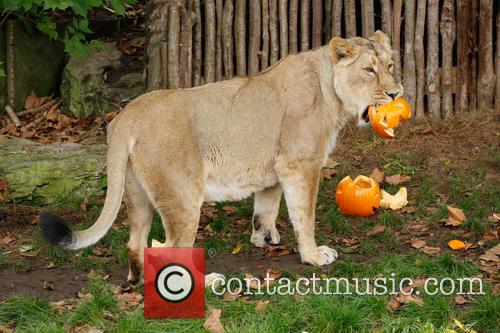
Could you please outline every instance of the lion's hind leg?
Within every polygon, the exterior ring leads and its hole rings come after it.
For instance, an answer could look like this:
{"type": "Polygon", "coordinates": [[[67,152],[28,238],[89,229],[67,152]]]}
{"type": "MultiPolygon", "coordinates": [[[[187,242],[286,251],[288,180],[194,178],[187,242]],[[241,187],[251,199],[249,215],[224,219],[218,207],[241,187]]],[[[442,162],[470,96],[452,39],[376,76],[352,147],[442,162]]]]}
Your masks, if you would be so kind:
{"type": "Polygon", "coordinates": [[[276,185],[265,189],[259,192],[255,193],[254,210],[252,221],[253,228],[250,242],[258,247],[263,247],[267,244],[278,244],[280,241],[280,236],[275,224],[279,211],[282,189],[280,184],[276,184],[276,185]]]}

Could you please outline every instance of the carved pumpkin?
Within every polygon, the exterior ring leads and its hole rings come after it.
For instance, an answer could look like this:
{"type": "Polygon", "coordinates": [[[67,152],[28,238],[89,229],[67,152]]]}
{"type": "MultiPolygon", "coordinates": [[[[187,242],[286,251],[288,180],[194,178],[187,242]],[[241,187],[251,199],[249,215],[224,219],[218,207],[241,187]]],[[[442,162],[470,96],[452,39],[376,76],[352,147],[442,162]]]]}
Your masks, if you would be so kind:
{"type": "Polygon", "coordinates": [[[354,180],[348,176],[341,180],[336,191],[336,201],[339,207],[339,209],[344,215],[357,216],[370,216],[374,215],[376,210],[380,207],[381,192],[378,183],[371,178],[359,174],[354,180]]]}
{"type": "Polygon", "coordinates": [[[388,138],[394,138],[394,128],[399,127],[400,119],[407,120],[412,117],[410,107],[406,100],[402,98],[397,98],[397,99],[388,104],[375,106],[370,106],[368,111],[369,115],[370,124],[375,131],[377,133],[383,137],[388,138]]]}

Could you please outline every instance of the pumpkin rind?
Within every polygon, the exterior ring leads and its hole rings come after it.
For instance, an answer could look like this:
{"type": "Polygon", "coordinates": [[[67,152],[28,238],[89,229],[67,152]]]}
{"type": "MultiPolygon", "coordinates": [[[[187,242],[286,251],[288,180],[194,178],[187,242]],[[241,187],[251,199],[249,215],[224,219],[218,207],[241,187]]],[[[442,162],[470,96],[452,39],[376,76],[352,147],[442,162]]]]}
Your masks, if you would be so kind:
{"type": "Polygon", "coordinates": [[[344,215],[355,216],[371,216],[375,214],[375,210],[380,207],[380,189],[378,183],[372,179],[368,177],[360,175],[353,180],[348,176],[341,180],[337,188],[336,195],[336,201],[339,207],[339,209],[344,215]]]}
{"type": "Polygon", "coordinates": [[[400,119],[407,120],[411,118],[411,110],[407,101],[402,98],[398,98],[390,103],[384,105],[372,106],[369,107],[369,117],[370,123],[375,132],[386,138],[394,138],[394,133],[393,129],[400,125],[400,119]]]}

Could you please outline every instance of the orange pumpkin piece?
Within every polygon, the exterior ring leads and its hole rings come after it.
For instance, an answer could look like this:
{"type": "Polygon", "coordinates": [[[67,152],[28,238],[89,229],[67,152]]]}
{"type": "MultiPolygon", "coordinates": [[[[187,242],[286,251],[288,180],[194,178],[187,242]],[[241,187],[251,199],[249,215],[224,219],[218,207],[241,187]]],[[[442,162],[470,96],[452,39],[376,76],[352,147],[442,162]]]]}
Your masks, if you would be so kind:
{"type": "Polygon", "coordinates": [[[348,176],[341,180],[336,191],[336,201],[339,207],[339,209],[344,215],[355,216],[361,216],[365,217],[374,215],[376,211],[380,206],[381,191],[377,182],[371,178],[359,174],[354,180],[348,176]]]}
{"type": "Polygon", "coordinates": [[[465,243],[459,240],[453,239],[455,240],[451,240],[448,242],[448,246],[453,250],[460,250],[465,248],[465,243]]]}
{"type": "Polygon", "coordinates": [[[394,138],[394,129],[400,124],[400,119],[407,120],[411,118],[411,111],[408,102],[402,98],[397,98],[396,100],[384,105],[370,106],[368,111],[370,124],[375,131],[377,133],[383,137],[388,138],[394,138]]]}

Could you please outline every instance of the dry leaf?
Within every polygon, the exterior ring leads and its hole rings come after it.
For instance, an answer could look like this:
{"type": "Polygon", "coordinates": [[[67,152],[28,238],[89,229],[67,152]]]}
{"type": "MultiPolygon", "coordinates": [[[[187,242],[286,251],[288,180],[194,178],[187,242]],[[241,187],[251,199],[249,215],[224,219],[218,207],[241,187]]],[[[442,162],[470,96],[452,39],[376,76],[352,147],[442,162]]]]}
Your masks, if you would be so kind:
{"type": "Polygon", "coordinates": [[[342,241],[343,245],[351,249],[356,249],[359,247],[360,239],[358,238],[350,238],[352,239],[343,238],[342,241]]]}
{"type": "Polygon", "coordinates": [[[422,248],[426,245],[426,241],[422,240],[414,239],[416,240],[412,240],[411,246],[417,249],[421,249],[422,248]]]}
{"type": "Polygon", "coordinates": [[[223,333],[224,329],[220,320],[220,318],[222,310],[221,309],[217,309],[213,308],[209,316],[206,320],[203,326],[206,329],[211,332],[216,333],[223,333]]]}
{"type": "Polygon", "coordinates": [[[458,305],[462,305],[469,302],[462,296],[458,295],[453,298],[455,303],[456,304],[458,305]]]}
{"type": "Polygon", "coordinates": [[[53,262],[49,262],[49,263],[46,267],[46,269],[52,269],[56,268],[56,266],[53,262]]]}
{"type": "Polygon", "coordinates": [[[246,284],[252,289],[256,290],[263,285],[257,281],[261,281],[260,280],[249,273],[245,273],[246,284]]]}
{"type": "Polygon", "coordinates": [[[270,276],[268,277],[274,280],[277,280],[281,277],[281,273],[279,271],[272,268],[268,268],[266,271],[266,275],[270,276]]]}
{"type": "MultiPolygon", "coordinates": [[[[500,221],[500,213],[495,213],[487,217],[487,221],[495,223],[496,222],[500,221]]],[[[1,202],[1,197],[0,200],[1,202]]]]}
{"type": "Polygon", "coordinates": [[[110,256],[111,255],[109,249],[100,247],[96,247],[93,249],[93,253],[97,256],[102,257],[110,256]]]}
{"type": "Polygon", "coordinates": [[[143,297],[140,293],[136,292],[129,292],[125,293],[117,294],[116,297],[120,308],[132,308],[137,306],[142,303],[141,302],[143,298],[143,297]]]}
{"type": "Polygon", "coordinates": [[[448,245],[451,249],[457,251],[455,250],[460,250],[465,248],[465,243],[459,240],[453,239],[455,240],[450,240],[448,243],[448,245]]]}
{"type": "Polygon", "coordinates": [[[465,215],[462,209],[447,205],[448,217],[449,220],[456,220],[460,222],[464,222],[465,220],[465,215]]]}
{"type": "Polygon", "coordinates": [[[85,196],[81,204],[80,205],[80,209],[82,212],[86,212],[87,211],[87,207],[90,202],[90,200],[88,196],[85,196]]]}
{"type": "Polygon", "coordinates": [[[407,197],[407,190],[405,187],[401,187],[398,192],[394,195],[392,195],[383,190],[381,192],[381,199],[380,206],[383,208],[389,208],[393,210],[397,210],[402,208],[407,205],[408,202],[407,197]]]}
{"type": "Polygon", "coordinates": [[[6,199],[8,186],[7,187],[7,183],[4,179],[0,178],[0,202],[4,201],[6,199]]]}
{"type": "Polygon", "coordinates": [[[386,227],[382,225],[378,224],[374,226],[374,228],[367,232],[367,236],[369,237],[384,232],[386,227]]]}
{"type": "Polygon", "coordinates": [[[233,206],[227,205],[222,208],[222,210],[228,215],[233,215],[237,212],[237,208],[233,206]]]}
{"type": "Polygon", "coordinates": [[[271,244],[267,245],[266,250],[267,255],[271,257],[277,257],[286,255],[290,254],[289,250],[283,245],[269,245],[271,244]]]}
{"type": "Polygon", "coordinates": [[[206,288],[213,287],[211,286],[215,283],[220,285],[221,281],[225,281],[225,277],[223,274],[217,273],[210,273],[206,275],[205,276],[205,288],[206,288]]]}
{"type": "Polygon", "coordinates": [[[43,284],[43,288],[47,290],[53,290],[55,289],[55,285],[54,282],[48,281],[44,281],[43,284]]]}
{"type": "Polygon", "coordinates": [[[375,168],[372,172],[370,176],[370,178],[374,179],[377,183],[382,184],[384,180],[384,177],[385,173],[377,168],[375,168]]]}
{"type": "Polygon", "coordinates": [[[406,175],[405,175],[398,174],[386,177],[385,178],[385,182],[392,185],[396,185],[407,182],[411,181],[412,178],[411,177],[406,175]]]}
{"type": "Polygon", "coordinates": [[[37,96],[35,92],[31,90],[31,94],[26,97],[24,105],[24,109],[30,109],[38,107],[44,104],[50,100],[50,96],[45,96],[41,97],[37,96]]]}
{"type": "Polygon", "coordinates": [[[235,301],[239,296],[240,291],[241,293],[241,288],[238,288],[236,291],[235,289],[233,293],[226,292],[223,296],[222,300],[226,302],[228,302],[235,301]]]}
{"type": "Polygon", "coordinates": [[[441,252],[441,248],[437,247],[425,246],[423,246],[421,250],[423,252],[429,255],[435,255],[440,253],[441,252]]]}
{"type": "Polygon", "coordinates": [[[6,245],[11,243],[15,241],[16,239],[15,237],[11,236],[6,236],[1,238],[0,239],[0,245],[6,245]]]}
{"type": "Polygon", "coordinates": [[[231,253],[234,255],[234,254],[238,254],[241,250],[243,248],[243,244],[238,244],[232,251],[231,253]]]}
{"type": "Polygon", "coordinates": [[[422,300],[418,295],[410,294],[411,295],[401,293],[400,291],[396,296],[390,298],[387,303],[388,307],[391,311],[396,311],[406,304],[411,303],[416,303],[416,304],[421,306],[424,304],[422,300]]]}
{"type": "Polygon", "coordinates": [[[268,300],[261,300],[259,301],[258,301],[255,309],[257,313],[265,313],[265,311],[266,311],[270,301],[268,300]]]}

